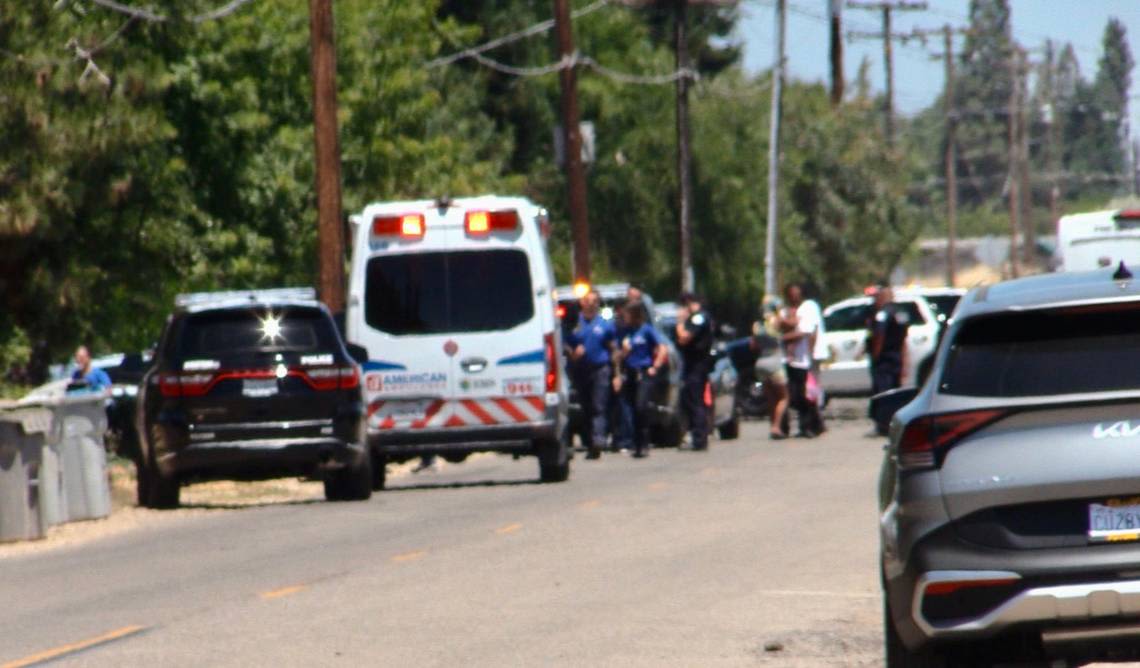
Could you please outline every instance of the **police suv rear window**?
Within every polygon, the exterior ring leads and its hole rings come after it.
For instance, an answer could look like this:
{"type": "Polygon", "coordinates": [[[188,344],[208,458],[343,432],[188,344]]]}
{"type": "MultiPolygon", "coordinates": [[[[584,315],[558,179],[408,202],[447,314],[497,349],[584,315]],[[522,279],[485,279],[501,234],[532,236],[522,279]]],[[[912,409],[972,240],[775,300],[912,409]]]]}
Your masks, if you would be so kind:
{"type": "Polygon", "coordinates": [[[954,340],[942,377],[940,392],[955,395],[998,397],[1022,397],[1140,389],[1140,375],[1136,370],[1140,362],[1140,304],[1131,303],[1020,313],[1010,313],[975,318],[965,323],[954,340]]]}
{"type": "Polygon", "coordinates": [[[303,308],[273,309],[224,309],[190,315],[184,320],[175,343],[178,356],[183,359],[220,357],[229,354],[262,351],[307,350],[335,350],[337,335],[330,320],[319,309],[303,308]]]}
{"type": "Polygon", "coordinates": [[[508,329],[529,321],[534,315],[534,298],[527,255],[520,250],[505,249],[501,250],[434,252],[379,256],[368,261],[365,291],[365,321],[373,328],[395,335],[433,334],[488,331],[508,329]]]}

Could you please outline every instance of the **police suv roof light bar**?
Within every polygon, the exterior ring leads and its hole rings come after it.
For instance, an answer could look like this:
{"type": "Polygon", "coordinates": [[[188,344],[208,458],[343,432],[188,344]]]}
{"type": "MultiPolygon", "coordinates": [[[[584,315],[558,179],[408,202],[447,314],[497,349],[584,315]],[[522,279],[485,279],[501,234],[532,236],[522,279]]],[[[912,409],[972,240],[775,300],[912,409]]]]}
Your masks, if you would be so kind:
{"type": "Polygon", "coordinates": [[[256,290],[241,290],[178,294],[175,299],[175,306],[182,308],[227,302],[269,302],[284,301],[317,302],[317,295],[315,289],[311,287],[292,287],[256,290]]]}

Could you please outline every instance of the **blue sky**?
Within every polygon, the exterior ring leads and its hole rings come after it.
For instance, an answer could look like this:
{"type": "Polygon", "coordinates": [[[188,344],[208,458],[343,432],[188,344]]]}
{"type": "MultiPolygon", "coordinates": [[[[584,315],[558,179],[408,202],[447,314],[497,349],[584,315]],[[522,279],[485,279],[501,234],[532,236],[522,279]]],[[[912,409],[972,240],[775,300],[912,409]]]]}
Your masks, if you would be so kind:
{"type": "MultiPolygon", "coordinates": [[[[1090,81],[1095,74],[1105,25],[1111,16],[1120,19],[1125,24],[1134,60],[1140,62],[1140,0],[1011,0],[1014,36],[1021,45],[1030,49],[1041,46],[1047,39],[1074,44],[1082,75],[1090,81]]],[[[787,49],[789,72],[792,77],[803,80],[829,82],[827,0],[788,0],[787,49]]],[[[925,48],[912,41],[909,46],[895,42],[895,104],[900,113],[915,113],[933,102],[944,86],[943,63],[929,58],[930,52],[941,52],[942,42],[939,36],[925,48]]],[[[743,42],[745,67],[753,72],[770,68],[774,58],[774,0],[742,0],[743,19],[738,29],[743,42]]],[[[913,28],[937,28],[947,23],[956,26],[968,24],[969,0],[928,0],[928,10],[892,13],[893,31],[908,32],[913,28]]],[[[852,81],[863,58],[870,59],[872,83],[877,91],[885,88],[881,40],[845,40],[844,60],[848,84],[852,81]]],[[[881,13],[846,8],[843,15],[844,30],[881,31],[881,13]]],[[[1140,137],[1140,68],[1134,69],[1129,108],[1133,139],[1140,137]]],[[[963,38],[957,37],[956,48],[961,48],[963,38]]]]}

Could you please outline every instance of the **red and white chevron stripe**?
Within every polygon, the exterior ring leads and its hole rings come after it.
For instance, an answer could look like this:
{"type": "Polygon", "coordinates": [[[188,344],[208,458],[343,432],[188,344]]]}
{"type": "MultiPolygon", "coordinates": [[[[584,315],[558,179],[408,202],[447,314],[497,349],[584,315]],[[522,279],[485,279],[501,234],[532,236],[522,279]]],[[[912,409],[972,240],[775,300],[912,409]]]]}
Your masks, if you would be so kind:
{"type": "Polygon", "coordinates": [[[435,400],[416,405],[400,400],[378,400],[370,404],[368,414],[369,424],[372,428],[382,430],[403,429],[445,428],[527,423],[541,421],[545,415],[545,404],[541,396],[501,397],[481,399],[435,400]]]}

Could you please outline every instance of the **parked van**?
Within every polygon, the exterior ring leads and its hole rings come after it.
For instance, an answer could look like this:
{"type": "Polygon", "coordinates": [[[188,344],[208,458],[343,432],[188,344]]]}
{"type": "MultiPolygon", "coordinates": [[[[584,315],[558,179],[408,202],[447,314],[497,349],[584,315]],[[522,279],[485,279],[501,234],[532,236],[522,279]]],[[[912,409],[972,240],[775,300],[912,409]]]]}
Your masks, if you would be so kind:
{"type": "Polygon", "coordinates": [[[368,360],[363,367],[369,445],[373,454],[374,489],[382,489],[385,463],[436,454],[454,463],[473,453],[486,451],[538,456],[541,481],[554,482],[568,479],[570,452],[567,424],[567,396],[560,328],[555,315],[554,280],[546,243],[550,228],[546,211],[525,198],[486,196],[472,198],[373,203],[353,218],[354,240],[346,317],[346,339],[367,349],[368,360]]]}
{"type": "Polygon", "coordinates": [[[1054,262],[1059,272],[1088,271],[1110,266],[1118,266],[1122,261],[1129,266],[1140,266],[1140,209],[1125,210],[1106,210],[1062,216],[1057,223],[1057,241],[1054,262]]]}

